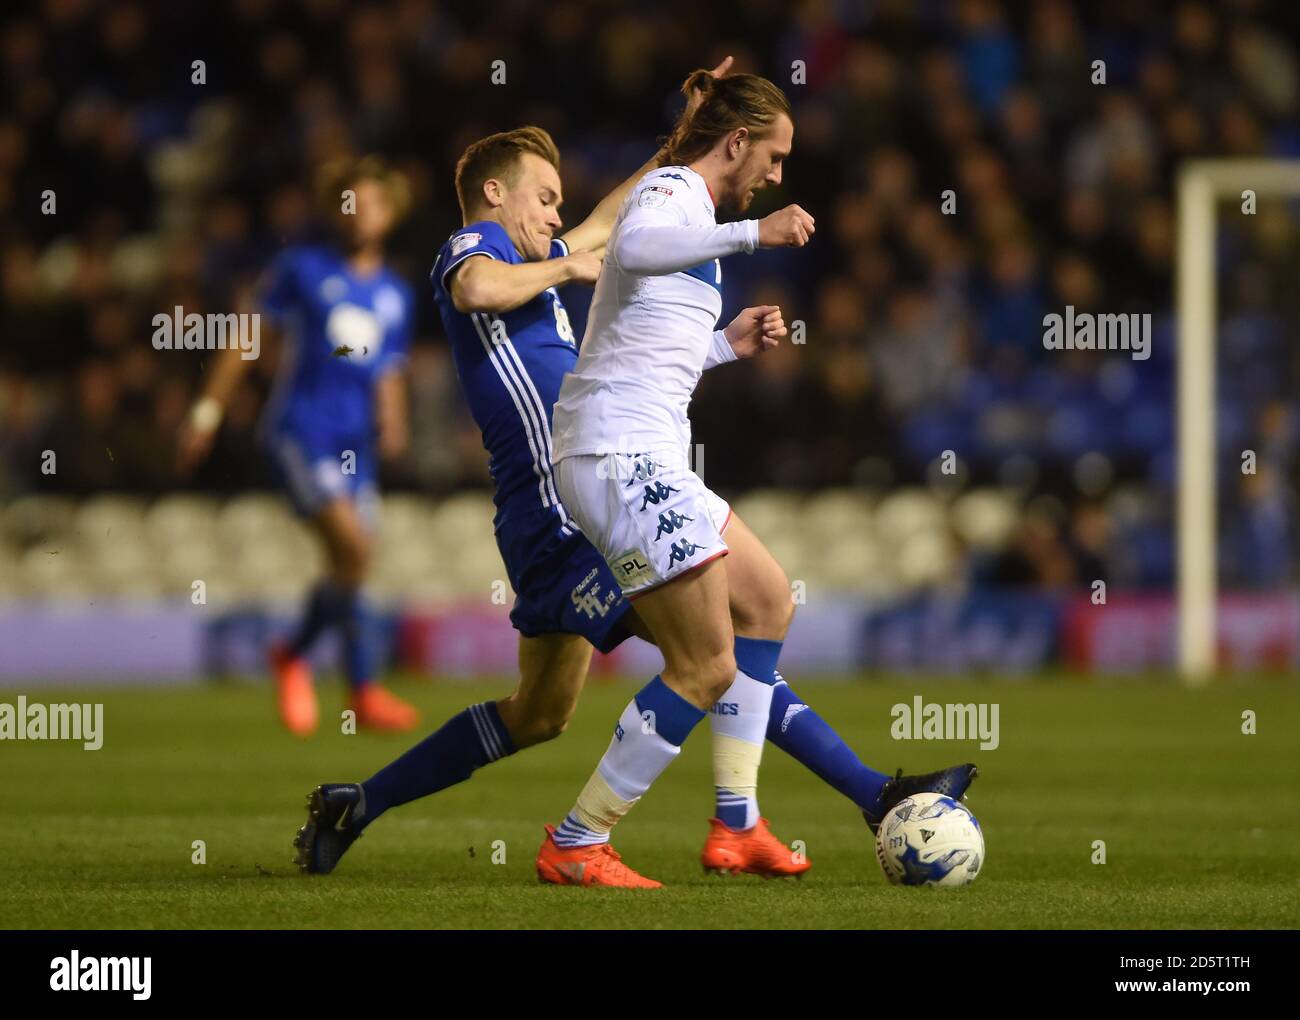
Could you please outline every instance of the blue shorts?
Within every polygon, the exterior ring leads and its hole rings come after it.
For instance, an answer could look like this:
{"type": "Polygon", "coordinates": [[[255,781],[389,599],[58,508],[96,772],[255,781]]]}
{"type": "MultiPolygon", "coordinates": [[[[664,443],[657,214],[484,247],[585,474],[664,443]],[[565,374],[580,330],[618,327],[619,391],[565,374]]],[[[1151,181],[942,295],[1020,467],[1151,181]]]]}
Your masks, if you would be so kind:
{"type": "Polygon", "coordinates": [[[598,651],[609,652],[631,636],[622,619],[631,607],[604,558],[573,524],[563,525],[554,511],[541,510],[514,515],[497,523],[496,540],[517,598],[510,616],[513,627],[526,637],[555,632],[572,633],[586,638],[598,651]]]}
{"type": "Polygon", "coordinates": [[[355,502],[364,524],[373,531],[378,519],[378,488],[376,478],[376,456],[371,443],[324,441],[289,432],[276,432],[266,438],[266,447],[297,512],[306,517],[315,517],[326,504],[338,498],[346,498],[355,502]]]}

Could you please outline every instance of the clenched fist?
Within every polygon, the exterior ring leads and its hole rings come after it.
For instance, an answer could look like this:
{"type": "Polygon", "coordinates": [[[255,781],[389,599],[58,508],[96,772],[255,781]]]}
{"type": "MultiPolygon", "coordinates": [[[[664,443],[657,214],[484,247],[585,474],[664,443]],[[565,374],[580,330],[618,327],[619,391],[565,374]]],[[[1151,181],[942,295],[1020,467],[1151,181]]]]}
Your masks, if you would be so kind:
{"type": "Polygon", "coordinates": [[[603,260],[603,250],[599,251],[584,250],[575,252],[564,258],[569,282],[590,285],[594,285],[599,277],[603,260]]]}
{"type": "Polygon", "coordinates": [[[787,247],[801,247],[806,244],[815,231],[814,218],[799,206],[792,204],[759,220],[759,246],[764,248],[787,247]]]}
{"type": "Polygon", "coordinates": [[[727,341],[738,358],[751,357],[777,346],[781,338],[788,334],[779,306],[769,305],[746,308],[723,330],[727,341]]]}

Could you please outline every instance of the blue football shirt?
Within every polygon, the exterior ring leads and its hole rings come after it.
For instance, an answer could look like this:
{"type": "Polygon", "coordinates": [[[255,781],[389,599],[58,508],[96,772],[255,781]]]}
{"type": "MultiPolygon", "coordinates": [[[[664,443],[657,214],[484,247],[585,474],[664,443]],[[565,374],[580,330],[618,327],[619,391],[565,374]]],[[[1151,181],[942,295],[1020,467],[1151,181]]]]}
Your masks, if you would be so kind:
{"type": "Polygon", "coordinates": [[[343,254],[327,247],[295,247],[282,252],[269,269],[260,304],[261,311],[283,330],[286,342],[278,372],[276,387],[263,419],[263,428],[272,435],[287,433],[316,445],[332,446],[339,442],[369,443],[376,433],[374,393],[377,381],[384,373],[401,368],[408,354],[414,317],[413,296],[407,284],[386,266],[369,277],[351,271],[343,254]]]}
{"type": "MultiPolygon", "coordinates": [[[[440,249],[431,274],[435,297],[464,393],[490,457],[489,469],[494,480],[498,524],[514,515],[550,511],[566,526],[570,520],[560,501],[551,470],[551,415],[563,377],[577,361],[577,345],[566,310],[555,288],[549,288],[517,308],[501,314],[458,312],[448,289],[450,274],[469,258],[485,257],[516,265],[525,262],[500,224],[485,220],[458,229],[440,249]]],[[[569,254],[562,240],[552,240],[551,259],[569,254]]]]}

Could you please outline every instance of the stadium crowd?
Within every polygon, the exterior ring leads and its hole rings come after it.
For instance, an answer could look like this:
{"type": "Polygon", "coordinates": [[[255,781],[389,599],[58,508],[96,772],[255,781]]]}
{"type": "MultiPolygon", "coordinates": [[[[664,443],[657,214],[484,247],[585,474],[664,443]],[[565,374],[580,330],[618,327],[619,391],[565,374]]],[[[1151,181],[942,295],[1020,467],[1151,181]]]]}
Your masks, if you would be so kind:
{"type": "MultiPolygon", "coordinates": [[[[803,342],[705,376],[692,411],[710,485],[720,489],[998,485],[1023,494],[1026,526],[997,562],[972,564],[990,584],[1066,586],[1103,575],[1126,587],[1168,586],[1173,576],[1174,183],[1179,162],[1198,156],[1300,156],[1300,6],[1256,0],[1104,3],[874,0],[439,3],[434,0],[232,0],[228,3],[44,0],[0,27],[4,98],[0,116],[0,499],[34,491],[160,493],[177,489],[173,443],[209,355],[152,348],[150,319],[173,308],[220,313],[247,308],[257,274],[281,247],[314,238],[312,171],[340,153],[382,152],[410,178],[416,203],[391,246],[395,265],[416,287],[421,304],[410,374],[413,447],[386,475],[386,486],[442,493],[487,482],[485,458],[463,406],[425,279],[437,247],[460,222],[451,179],[456,157],[475,137],[528,122],[548,128],[564,153],[565,219],[572,223],[653,152],[681,101],[676,85],[726,52],[786,87],[796,110],[795,148],[778,201],[798,201],[819,219],[810,247],[731,259],[724,268],[725,317],[747,304],[773,302],[806,326],[803,342]],[[1151,356],[1043,349],[1043,315],[1070,305],[1079,311],[1152,315],[1151,356]],[[58,474],[41,474],[44,449],[58,451],[58,474]],[[727,48],[700,53],[696,39],[729,38],[727,48]],[[958,476],[941,473],[943,450],[956,453],[958,476]]],[[[1299,426],[1293,333],[1300,322],[1296,209],[1262,199],[1255,217],[1223,217],[1220,245],[1220,433],[1225,581],[1272,586],[1292,578],[1299,426]],[[1256,474],[1240,473],[1245,448],[1258,452],[1256,474]]],[[[189,487],[226,492],[271,484],[253,432],[275,363],[262,358],[253,387],[230,410],[217,452],[189,487]]],[[[587,294],[564,294],[580,334],[587,294]]]]}

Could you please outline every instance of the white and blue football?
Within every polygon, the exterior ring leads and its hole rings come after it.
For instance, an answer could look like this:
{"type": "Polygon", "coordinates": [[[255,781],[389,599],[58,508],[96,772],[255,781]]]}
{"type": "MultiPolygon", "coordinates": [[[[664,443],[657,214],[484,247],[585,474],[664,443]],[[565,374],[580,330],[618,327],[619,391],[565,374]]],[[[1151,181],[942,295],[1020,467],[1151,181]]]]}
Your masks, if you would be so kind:
{"type": "Polygon", "coordinates": [[[949,797],[935,793],[919,793],[903,799],[886,814],[877,832],[876,853],[880,865],[890,883],[906,885],[963,886],[973,882],[982,867],[985,849],[981,826],[967,807],[949,797]]]}

